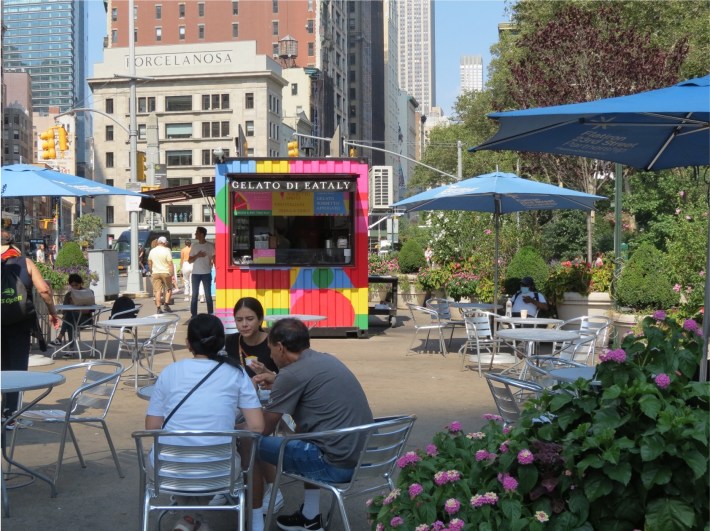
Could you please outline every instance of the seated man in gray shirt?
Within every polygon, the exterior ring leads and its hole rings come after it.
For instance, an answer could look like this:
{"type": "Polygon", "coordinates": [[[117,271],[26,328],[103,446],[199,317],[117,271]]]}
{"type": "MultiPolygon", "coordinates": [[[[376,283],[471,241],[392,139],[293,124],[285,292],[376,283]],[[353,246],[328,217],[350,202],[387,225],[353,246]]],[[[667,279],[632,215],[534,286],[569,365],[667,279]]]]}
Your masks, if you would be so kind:
{"type": "MultiPolygon", "coordinates": [[[[256,375],[252,381],[266,388],[271,388],[270,400],[265,409],[265,435],[272,434],[284,413],[292,416],[300,434],[352,427],[372,423],[373,416],[363,389],[353,373],[340,361],[332,355],[311,350],[308,329],[301,321],[294,319],[282,319],[275,323],[269,332],[268,341],[272,358],[279,368],[278,376],[270,372],[256,375]]],[[[299,440],[289,442],[285,450],[284,469],[321,481],[338,483],[350,480],[365,441],[351,435],[336,439],[303,441],[299,440]]],[[[300,510],[291,515],[277,517],[277,524],[280,529],[288,531],[322,531],[319,506],[320,492],[316,487],[306,484],[304,503],[300,510]]],[[[258,456],[261,461],[276,464],[282,437],[266,436],[260,440],[258,456]]],[[[262,480],[255,475],[254,497],[261,496],[262,480]]]]}

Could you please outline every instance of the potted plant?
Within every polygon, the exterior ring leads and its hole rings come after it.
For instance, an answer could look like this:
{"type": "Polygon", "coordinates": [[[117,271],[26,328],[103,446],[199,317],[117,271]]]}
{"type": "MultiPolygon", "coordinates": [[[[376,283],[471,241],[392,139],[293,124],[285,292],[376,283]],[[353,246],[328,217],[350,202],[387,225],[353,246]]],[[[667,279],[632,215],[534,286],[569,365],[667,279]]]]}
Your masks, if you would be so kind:
{"type": "MultiPolygon", "coordinates": [[[[370,254],[368,257],[368,276],[397,276],[399,269],[398,261],[396,255],[388,256],[381,256],[377,254],[370,254]]],[[[375,283],[371,283],[368,290],[369,300],[378,303],[386,299],[389,289],[388,284],[375,283]]]]}
{"type": "Polygon", "coordinates": [[[446,294],[458,302],[464,297],[472,300],[476,298],[477,286],[479,279],[475,273],[462,270],[452,273],[446,285],[446,294]]]}
{"type": "Polygon", "coordinates": [[[511,430],[501,426],[497,415],[486,415],[487,423],[480,431],[466,434],[458,422],[451,423],[424,449],[406,453],[398,462],[401,471],[393,491],[366,502],[374,531],[397,529],[421,531],[445,530],[600,529],[615,531],[638,529],[650,531],[704,529],[710,504],[708,461],[709,422],[708,384],[692,381],[700,362],[703,342],[698,324],[690,319],[680,324],[661,311],[642,321],[643,334],[626,336],[620,349],[603,353],[592,383],[584,380],[547,389],[539,399],[529,401],[517,426],[511,430]]]}
{"type": "Polygon", "coordinates": [[[555,306],[557,315],[560,319],[566,320],[587,315],[607,315],[612,303],[609,290],[613,273],[613,261],[609,258],[598,267],[581,260],[565,261],[552,266],[547,282],[549,302],[555,306]]]}

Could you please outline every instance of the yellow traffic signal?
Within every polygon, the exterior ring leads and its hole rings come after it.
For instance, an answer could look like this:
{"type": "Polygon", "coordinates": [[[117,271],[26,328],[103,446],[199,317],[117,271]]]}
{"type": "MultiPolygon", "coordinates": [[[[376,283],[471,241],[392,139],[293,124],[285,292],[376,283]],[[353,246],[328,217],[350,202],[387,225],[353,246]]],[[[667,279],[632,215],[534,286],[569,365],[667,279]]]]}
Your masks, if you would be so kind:
{"type": "Polygon", "coordinates": [[[298,140],[292,140],[287,143],[288,155],[290,157],[297,157],[300,155],[299,152],[299,144],[298,140]]]}
{"type": "Polygon", "coordinates": [[[357,157],[357,150],[355,147],[351,147],[349,150],[349,157],[353,158],[356,157],[357,157]]]}
{"type": "Polygon", "coordinates": [[[58,143],[59,151],[65,151],[69,149],[68,142],[68,134],[66,130],[62,125],[57,128],[58,139],[58,143]]]}
{"type": "Polygon", "coordinates": [[[41,143],[42,152],[39,157],[43,160],[47,160],[56,159],[55,140],[54,133],[54,129],[50,128],[40,134],[40,139],[44,141],[41,143]]]}
{"type": "Polygon", "coordinates": [[[137,151],[137,170],[136,174],[137,178],[137,181],[142,182],[146,182],[146,154],[142,151],[137,151]]]}

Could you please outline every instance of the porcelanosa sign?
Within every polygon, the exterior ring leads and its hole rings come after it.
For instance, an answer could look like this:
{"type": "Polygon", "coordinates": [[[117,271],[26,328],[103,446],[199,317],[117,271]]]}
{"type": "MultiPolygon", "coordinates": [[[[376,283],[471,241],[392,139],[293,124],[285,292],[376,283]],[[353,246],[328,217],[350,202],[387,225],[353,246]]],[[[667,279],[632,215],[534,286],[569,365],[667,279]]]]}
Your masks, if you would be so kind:
{"type": "Polygon", "coordinates": [[[324,191],[356,191],[356,182],[341,179],[323,180],[231,180],[231,186],[232,190],[237,191],[258,192],[256,191],[271,192],[286,192],[301,191],[305,192],[324,191]]]}
{"type": "MultiPolygon", "coordinates": [[[[172,53],[159,54],[135,55],[135,67],[177,67],[188,66],[192,67],[200,65],[218,65],[233,64],[232,56],[230,51],[208,51],[204,52],[172,53]]],[[[129,67],[129,57],[126,57],[126,66],[129,67]]]]}

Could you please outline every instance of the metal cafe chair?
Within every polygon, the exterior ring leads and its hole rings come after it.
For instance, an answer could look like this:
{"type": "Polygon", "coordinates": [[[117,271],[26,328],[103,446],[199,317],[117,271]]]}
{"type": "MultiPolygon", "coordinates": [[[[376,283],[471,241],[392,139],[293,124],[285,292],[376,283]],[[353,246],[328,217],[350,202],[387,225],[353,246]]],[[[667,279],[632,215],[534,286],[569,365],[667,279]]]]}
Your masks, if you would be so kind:
{"type": "MultiPolygon", "coordinates": [[[[310,433],[299,433],[284,436],[280,447],[273,492],[277,492],[284,477],[309,483],[329,491],[332,495],[331,506],[322,523],[325,529],[329,529],[336,503],[341,517],[343,527],[345,531],[351,530],[344,503],[345,499],[385,489],[395,489],[392,477],[395,472],[397,460],[401,455],[416,418],[414,415],[378,418],[371,424],[342,429],[310,433]],[[295,473],[288,472],[283,469],[283,463],[286,446],[291,440],[330,439],[346,437],[362,437],[364,442],[362,451],[350,482],[339,484],[327,483],[308,478],[295,473]]],[[[272,496],[266,514],[265,529],[271,529],[271,523],[276,496],[272,496]]]]}
{"type": "Polygon", "coordinates": [[[523,403],[529,398],[538,396],[543,391],[543,387],[533,382],[519,379],[496,373],[485,373],[486,379],[497,408],[506,425],[514,424],[519,419],[522,409],[523,403]]]}
{"type": "Polygon", "coordinates": [[[439,345],[441,354],[446,356],[447,352],[443,334],[443,330],[450,327],[448,323],[441,319],[438,312],[432,309],[412,304],[413,303],[407,303],[412,319],[414,326],[414,334],[408,350],[412,351],[415,342],[420,331],[426,331],[427,335],[424,347],[426,352],[431,331],[436,331],[439,337],[439,345]],[[422,313],[426,316],[417,315],[422,313]]]}

